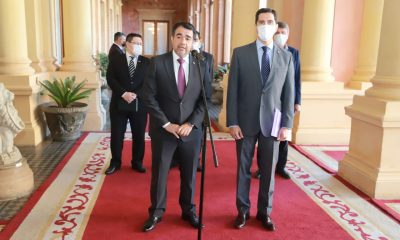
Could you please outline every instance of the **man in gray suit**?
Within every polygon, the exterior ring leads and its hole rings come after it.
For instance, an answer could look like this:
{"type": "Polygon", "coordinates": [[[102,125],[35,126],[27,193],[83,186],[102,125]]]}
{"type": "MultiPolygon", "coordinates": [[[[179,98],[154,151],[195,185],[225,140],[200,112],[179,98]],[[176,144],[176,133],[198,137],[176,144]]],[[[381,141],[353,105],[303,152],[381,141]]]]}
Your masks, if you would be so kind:
{"type": "Polygon", "coordinates": [[[238,216],[235,221],[235,227],[242,228],[246,225],[246,221],[250,216],[250,206],[249,193],[251,177],[250,167],[251,168],[256,142],[258,142],[258,164],[261,173],[258,197],[257,216],[267,230],[274,231],[275,227],[270,217],[272,205],[274,186],[274,175],[279,149],[279,142],[286,139],[293,124],[294,82],[294,72],[292,55],[273,43],[273,36],[277,29],[277,21],[275,9],[263,8],[257,11],[255,20],[258,37],[256,41],[250,44],[234,49],[231,62],[228,85],[227,108],[227,124],[230,129],[230,134],[236,140],[237,164],[237,187],[236,204],[238,212],[238,216]],[[271,135],[274,120],[274,116],[278,116],[281,112],[280,123],[277,127],[278,133],[275,137],[271,135]]]}
{"type": "Polygon", "coordinates": [[[167,179],[173,154],[176,150],[179,165],[181,184],[179,201],[182,211],[182,218],[196,228],[200,227],[194,202],[196,171],[202,136],[202,124],[204,117],[205,109],[201,92],[201,83],[207,84],[209,81],[204,62],[197,61],[189,54],[192,48],[193,37],[195,29],[191,23],[179,22],[173,26],[171,39],[173,51],[153,58],[145,81],[143,98],[150,115],[150,122],[149,133],[151,137],[152,161],[152,173],[150,194],[151,198],[151,205],[149,209],[149,217],[143,227],[143,231],[152,231],[160,221],[166,209],[167,179]]]}

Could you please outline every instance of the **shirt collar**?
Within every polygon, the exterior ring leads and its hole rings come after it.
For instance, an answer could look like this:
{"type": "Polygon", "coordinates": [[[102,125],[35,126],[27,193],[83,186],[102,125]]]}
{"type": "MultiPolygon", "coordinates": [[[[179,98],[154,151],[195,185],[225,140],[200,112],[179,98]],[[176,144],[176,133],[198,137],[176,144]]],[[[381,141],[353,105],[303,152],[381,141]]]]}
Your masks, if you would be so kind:
{"type": "MultiPolygon", "coordinates": [[[[264,46],[265,46],[258,38],[256,41],[257,50],[258,49],[259,49],[263,47],[264,46]]],[[[272,40],[271,43],[267,45],[267,47],[271,50],[273,50],[274,45],[272,40]]]]}
{"type": "MultiPolygon", "coordinates": [[[[177,61],[180,57],[176,54],[174,50],[172,50],[173,57],[173,61],[176,62],[177,62],[177,61]]],[[[183,59],[185,62],[186,63],[190,62],[189,61],[189,54],[187,54],[183,59]]]]}

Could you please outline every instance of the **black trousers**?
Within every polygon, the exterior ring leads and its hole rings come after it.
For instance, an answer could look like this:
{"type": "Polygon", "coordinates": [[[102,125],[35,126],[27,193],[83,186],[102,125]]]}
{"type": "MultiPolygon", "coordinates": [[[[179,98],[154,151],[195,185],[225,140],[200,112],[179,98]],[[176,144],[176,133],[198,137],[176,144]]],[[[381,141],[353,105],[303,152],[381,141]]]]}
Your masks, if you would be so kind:
{"type": "Polygon", "coordinates": [[[136,112],[123,112],[118,110],[116,105],[116,101],[112,100],[110,104],[111,135],[111,153],[112,155],[111,164],[115,166],[121,166],[122,153],[124,136],[126,131],[127,122],[129,121],[132,133],[132,155],[131,164],[142,164],[144,156],[145,148],[145,131],[147,120],[147,112],[143,105],[139,103],[139,110],[136,112]]]}
{"type": "Polygon", "coordinates": [[[178,161],[180,173],[180,191],[179,202],[183,214],[186,214],[190,212],[196,212],[194,201],[196,174],[197,165],[200,148],[199,149],[201,137],[185,142],[179,139],[170,140],[160,139],[152,139],[151,143],[152,147],[152,171],[150,195],[151,197],[151,205],[149,209],[149,214],[154,216],[161,217],[166,209],[167,187],[167,180],[172,158],[175,152],[178,161]]]}
{"type": "Polygon", "coordinates": [[[279,142],[275,140],[275,137],[264,137],[260,131],[256,136],[246,136],[242,139],[236,141],[237,163],[237,185],[236,202],[237,210],[242,213],[249,213],[251,205],[249,197],[251,178],[251,167],[255,149],[256,142],[258,142],[257,159],[260,172],[260,179],[257,208],[259,212],[269,216],[272,210],[272,206],[274,187],[274,176],[276,163],[278,158],[279,142]]]}
{"type": "Polygon", "coordinates": [[[281,141],[279,145],[279,154],[278,161],[276,166],[276,170],[279,171],[285,170],[284,169],[285,167],[287,162],[288,152],[288,141],[281,141]]]}

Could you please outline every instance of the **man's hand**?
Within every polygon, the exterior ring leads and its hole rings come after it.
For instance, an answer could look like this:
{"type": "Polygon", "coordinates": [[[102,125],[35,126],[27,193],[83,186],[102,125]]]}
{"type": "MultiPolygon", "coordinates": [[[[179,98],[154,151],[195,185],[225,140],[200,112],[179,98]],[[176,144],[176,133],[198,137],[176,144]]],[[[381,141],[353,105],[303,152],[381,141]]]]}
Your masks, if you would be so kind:
{"type": "Polygon", "coordinates": [[[234,126],[229,128],[230,130],[230,134],[235,140],[239,140],[243,138],[243,135],[241,130],[239,126],[234,126]]]}
{"type": "Polygon", "coordinates": [[[295,113],[302,111],[301,110],[301,105],[299,104],[295,104],[294,107],[295,113]]]}
{"type": "Polygon", "coordinates": [[[179,135],[182,137],[184,137],[188,136],[191,132],[193,128],[193,125],[189,123],[184,123],[183,125],[179,126],[177,133],[179,135]]]}
{"type": "Polygon", "coordinates": [[[180,127],[179,125],[170,123],[169,125],[164,128],[167,131],[172,134],[177,138],[180,138],[178,134],[178,130],[180,127]]]}
{"type": "Polygon", "coordinates": [[[287,137],[288,137],[289,131],[287,128],[280,128],[278,135],[278,136],[277,140],[280,141],[286,141],[287,137]]]}
{"type": "Polygon", "coordinates": [[[125,92],[122,96],[122,97],[126,102],[130,103],[136,99],[137,95],[135,93],[131,92],[125,92]]]}

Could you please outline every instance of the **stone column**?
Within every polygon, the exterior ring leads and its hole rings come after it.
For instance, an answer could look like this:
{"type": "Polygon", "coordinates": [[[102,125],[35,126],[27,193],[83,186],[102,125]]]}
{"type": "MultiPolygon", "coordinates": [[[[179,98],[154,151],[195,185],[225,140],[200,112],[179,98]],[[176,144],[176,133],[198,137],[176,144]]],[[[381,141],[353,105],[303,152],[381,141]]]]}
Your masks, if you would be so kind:
{"type": "Polygon", "coordinates": [[[362,89],[364,90],[371,86],[370,80],[375,74],[378,55],[378,50],[381,33],[381,26],[382,20],[383,6],[384,0],[365,0],[364,3],[363,21],[358,56],[358,62],[353,76],[348,86],[357,89],[362,89]]]}
{"type": "Polygon", "coordinates": [[[304,5],[303,28],[301,54],[302,81],[334,82],[334,78],[332,74],[332,70],[330,65],[331,59],[332,40],[335,5],[335,0],[305,0],[304,5]]]}
{"type": "Polygon", "coordinates": [[[398,144],[400,133],[400,47],[400,15],[397,10],[400,9],[400,1],[394,0],[384,1],[382,22],[379,47],[378,60],[376,74],[371,81],[373,86],[367,90],[365,96],[355,96],[352,105],[346,108],[346,114],[350,116],[352,121],[350,144],[349,151],[339,165],[339,175],[368,195],[374,198],[381,199],[400,199],[400,161],[399,163],[400,149],[398,144]]]}
{"type": "Polygon", "coordinates": [[[2,0],[0,3],[0,74],[25,75],[33,74],[35,70],[30,67],[31,60],[28,57],[26,25],[25,4],[25,0],[2,0]]]}
{"type": "Polygon", "coordinates": [[[224,50],[223,62],[228,63],[230,62],[231,54],[231,42],[232,22],[232,0],[225,0],[225,4],[224,23],[224,50]]]}
{"type": "Polygon", "coordinates": [[[305,0],[302,30],[301,53],[302,108],[301,112],[295,115],[295,121],[292,138],[294,143],[301,144],[348,144],[350,133],[350,120],[345,114],[344,107],[350,105],[353,95],[361,92],[353,90],[345,90],[343,82],[335,82],[330,64],[331,58],[333,27],[335,8],[335,0],[305,0]]]}
{"type": "Polygon", "coordinates": [[[92,24],[92,6],[91,1],[71,0],[66,1],[62,1],[63,5],[63,25],[64,47],[64,53],[63,64],[60,72],[57,72],[57,77],[64,78],[68,76],[76,76],[77,81],[89,80],[85,88],[90,88],[95,89],[88,100],[89,108],[83,130],[100,130],[103,128],[105,121],[105,115],[101,109],[101,92],[100,87],[101,85],[100,74],[95,64],[93,48],[93,38],[95,35],[95,31],[92,24]]]}
{"type": "Polygon", "coordinates": [[[91,72],[96,69],[93,58],[93,51],[92,46],[93,42],[92,17],[91,1],[71,0],[63,1],[63,25],[64,47],[64,55],[63,64],[61,68],[62,71],[70,71],[91,72]]]}

